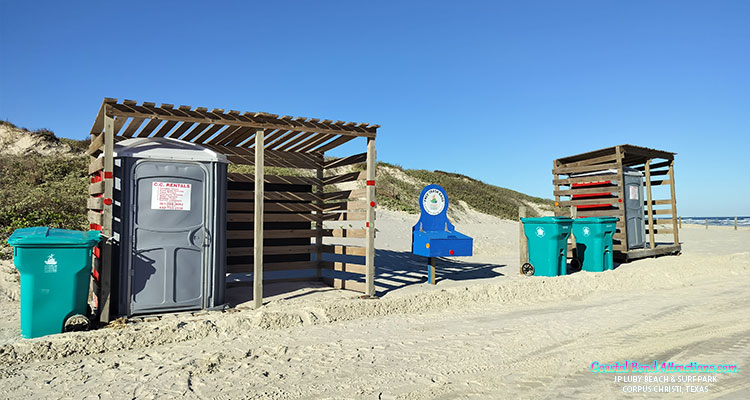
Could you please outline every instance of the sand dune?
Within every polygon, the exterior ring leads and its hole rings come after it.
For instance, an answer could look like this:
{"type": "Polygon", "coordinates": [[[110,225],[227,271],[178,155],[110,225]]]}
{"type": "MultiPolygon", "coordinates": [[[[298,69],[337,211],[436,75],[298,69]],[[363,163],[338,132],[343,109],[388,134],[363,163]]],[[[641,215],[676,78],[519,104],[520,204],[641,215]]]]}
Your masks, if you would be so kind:
{"type": "MultiPolygon", "coordinates": [[[[557,278],[523,277],[518,274],[517,223],[474,215],[456,223],[459,230],[477,238],[475,257],[440,261],[441,280],[434,287],[424,284],[424,260],[409,254],[409,229],[416,217],[401,213],[378,211],[378,286],[382,297],[378,300],[357,300],[356,293],[300,284],[285,293],[272,285],[267,286],[271,301],[261,310],[251,310],[241,294],[234,293],[238,306],[229,312],[167,315],[153,321],[131,322],[96,331],[64,334],[32,340],[18,340],[17,300],[11,275],[3,271],[0,301],[0,389],[8,398],[172,398],[346,398],[391,399],[539,397],[590,398],[625,395],[622,384],[614,383],[611,375],[593,374],[589,367],[593,361],[610,362],[629,360],[740,364],[740,373],[717,375],[717,382],[708,385],[710,392],[689,396],[699,398],[750,398],[750,383],[743,369],[750,360],[750,229],[685,226],[680,235],[685,244],[682,256],[635,261],[604,273],[583,272],[557,278]]],[[[651,394],[627,394],[631,397],[655,397],[651,394]]]]}

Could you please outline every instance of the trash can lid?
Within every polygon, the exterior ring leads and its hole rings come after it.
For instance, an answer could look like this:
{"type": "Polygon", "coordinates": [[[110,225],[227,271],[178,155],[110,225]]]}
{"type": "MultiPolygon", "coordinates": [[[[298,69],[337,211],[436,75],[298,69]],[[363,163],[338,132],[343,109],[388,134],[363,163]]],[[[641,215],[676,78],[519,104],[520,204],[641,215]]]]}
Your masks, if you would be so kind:
{"type": "Polygon", "coordinates": [[[523,223],[547,224],[570,223],[574,220],[568,217],[560,217],[546,216],[548,217],[524,218],[521,219],[523,223]]]}
{"type": "Polygon", "coordinates": [[[99,242],[101,232],[97,231],[90,231],[86,232],[80,231],[42,227],[31,227],[18,229],[14,231],[7,241],[11,246],[36,245],[73,246],[88,245],[93,245],[99,242]]]}
{"type": "Polygon", "coordinates": [[[619,219],[616,217],[587,217],[585,218],[578,218],[573,221],[574,224],[597,223],[610,223],[617,222],[619,219]]]}

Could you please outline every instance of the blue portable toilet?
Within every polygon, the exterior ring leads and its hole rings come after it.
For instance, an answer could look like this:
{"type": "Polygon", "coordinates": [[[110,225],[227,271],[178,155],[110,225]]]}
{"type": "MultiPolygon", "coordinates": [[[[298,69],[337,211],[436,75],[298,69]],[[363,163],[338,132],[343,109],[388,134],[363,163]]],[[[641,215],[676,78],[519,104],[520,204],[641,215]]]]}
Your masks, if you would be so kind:
{"type": "Polygon", "coordinates": [[[435,284],[434,258],[452,256],[471,256],[473,252],[473,239],[470,237],[456,231],[454,225],[447,219],[447,212],[449,201],[445,189],[438,185],[432,184],[423,188],[420,194],[419,201],[421,212],[419,220],[412,228],[412,253],[418,255],[429,257],[428,276],[429,284],[435,284]]]}

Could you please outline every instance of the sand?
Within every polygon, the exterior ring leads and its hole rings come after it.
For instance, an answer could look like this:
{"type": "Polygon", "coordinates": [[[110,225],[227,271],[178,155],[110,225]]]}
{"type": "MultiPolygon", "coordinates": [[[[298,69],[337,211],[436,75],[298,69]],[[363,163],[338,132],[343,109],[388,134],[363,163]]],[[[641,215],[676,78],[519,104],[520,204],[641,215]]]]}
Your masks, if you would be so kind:
{"type": "MultiPolygon", "coordinates": [[[[249,309],[248,288],[231,290],[236,307],[229,311],[167,315],[88,332],[62,334],[31,340],[18,339],[18,286],[6,265],[0,267],[0,398],[174,398],[263,399],[357,398],[370,399],[547,398],[656,397],[652,394],[623,393],[624,384],[613,382],[613,376],[591,373],[591,362],[661,361],[739,364],[740,373],[716,375],[717,382],[706,384],[710,392],[690,394],[689,398],[750,398],[750,382],[746,371],[750,358],[750,229],[682,226],[683,255],[624,263],[613,271],[598,273],[582,272],[563,277],[523,277],[518,274],[518,224],[475,214],[462,216],[456,228],[476,238],[475,257],[439,261],[440,282],[434,286],[424,284],[425,260],[409,255],[409,230],[416,217],[382,210],[378,214],[378,300],[360,300],[355,293],[312,284],[268,285],[269,303],[261,310],[249,309]]],[[[668,393],[660,397],[681,398],[689,394],[668,393]]]]}

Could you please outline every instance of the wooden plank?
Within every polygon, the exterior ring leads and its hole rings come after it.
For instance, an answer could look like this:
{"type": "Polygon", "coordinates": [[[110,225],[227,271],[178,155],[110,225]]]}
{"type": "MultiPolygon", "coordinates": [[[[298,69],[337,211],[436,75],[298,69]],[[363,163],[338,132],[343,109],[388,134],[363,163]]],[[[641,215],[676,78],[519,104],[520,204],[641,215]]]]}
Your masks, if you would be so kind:
{"type": "Polygon", "coordinates": [[[594,210],[578,209],[577,211],[578,217],[606,216],[610,216],[617,217],[620,215],[619,209],[609,210],[594,210]]]}
{"type": "Polygon", "coordinates": [[[353,273],[357,274],[366,275],[366,269],[367,269],[366,265],[359,264],[355,263],[345,262],[334,262],[329,264],[328,269],[335,271],[342,272],[353,273]]]}
{"type": "Polygon", "coordinates": [[[573,183],[579,183],[602,182],[609,181],[611,186],[618,182],[618,176],[613,174],[608,174],[606,175],[588,176],[569,178],[564,178],[552,180],[554,185],[569,185],[573,183]]]}
{"type": "Polygon", "coordinates": [[[294,151],[302,153],[308,152],[310,150],[320,145],[337,136],[332,134],[321,134],[310,140],[306,141],[302,146],[294,149],[294,151]]]}
{"type": "Polygon", "coordinates": [[[673,234],[674,232],[674,230],[670,228],[668,229],[661,229],[657,228],[653,229],[647,228],[646,232],[650,234],[648,235],[659,234],[673,234]]]}
{"type": "MultiPolygon", "coordinates": [[[[616,195],[618,188],[616,185],[612,185],[608,186],[604,186],[592,188],[588,187],[573,188],[567,189],[562,189],[554,190],[553,193],[556,196],[567,196],[572,197],[572,195],[588,194],[599,193],[612,193],[612,195],[616,195]]],[[[556,200],[559,201],[559,199],[556,200]]]]}
{"type": "MultiPolygon", "coordinates": [[[[303,212],[320,211],[319,207],[310,203],[279,203],[265,202],[265,210],[268,212],[288,212],[292,213],[303,212]]],[[[253,211],[255,202],[231,202],[227,204],[227,211],[233,212],[234,211],[253,211]]]]}
{"type": "Polygon", "coordinates": [[[103,157],[99,157],[97,158],[92,158],[92,159],[89,165],[89,170],[88,168],[89,175],[93,174],[104,169],[104,159],[103,157]]]}
{"type": "Polygon", "coordinates": [[[199,136],[202,132],[211,126],[211,124],[209,123],[198,123],[191,128],[180,140],[188,141],[192,141],[195,137],[199,136]]]}
{"type": "Polygon", "coordinates": [[[101,212],[95,211],[88,211],[87,214],[88,221],[91,223],[96,223],[94,224],[102,225],[103,221],[103,215],[101,212]]]}
{"type": "MultiPolygon", "coordinates": [[[[324,221],[366,221],[367,217],[367,212],[355,212],[346,211],[344,212],[324,213],[323,216],[324,221]]],[[[377,218],[373,214],[373,219],[377,218]]]]}
{"type": "Polygon", "coordinates": [[[323,278],[323,282],[327,283],[335,288],[355,291],[367,294],[369,290],[367,284],[364,282],[360,282],[349,280],[344,280],[336,278],[323,278]]]}
{"type": "Polygon", "coordinates": [[[100,133],[100,134],[93,136],[87,152],[88,155],[93,156],[103,151],[105,137],[104,133],[100,133]]]}
{"type": "MultiPolygon", "coordinates": [[[[264,255],[279,255],[302,254],[310,254],[315,251],[316,251],[318,246],[312,245],[302,245],[300,246],[264,246],[263,249],[264,255]]],[[[227,247],[227,256],[231,257],[236,256],[247,256],[254,255],[254,247],[227,247]]]]}
{"type": "Polygon", "coordinates": [[[328,185],[349,182],[360,180],[364,180],[367,176],[367,172],[365,171],[358,172],[353,172],[340,175],[326,177],[323,181],[323,185],[328,185]]]}
{"type": "Polygon", "coordinates": [[[89,197],[87,200],[87,209],[92,210],[103,210],[104,206],[103,199],[102,197],[89,197]]]}
{"type": "MultiPolygon", "coordinates": [[[[302,185],[314,185],[319,183],[319,179],[312,177],[290,176],[264,175],[264,183],[279,184],[302,185]]],[[[254,182],[254,178],[251,174],[233,173],[228,173],[228,181],[243,182],[254,182]]]]}
{"type": "Polygon", "coordinates": [[[163,120],[155,118],[149,121],[139,132],[134,135],[134,137],[138,137],[142,138],[147,137],[163,122],[163,120]]]}
{"type": "Polygon", "coordinates": [[[648,223],[648,227],[650,248],[655,248],[655,242],[653,228],[653,217],[654,213],[652,201],[652,195],[651,178],[650,165],[651,159],[647,159],[645,163],[645,176],[647,199],[647,207],[646,214],[648,223]]]}
{"type": "Polygon", "coordinates": [[[366,189],[357,189],[353,190],[348,190],[335,192],[323,193],[323,200],[342,200],[357,199],[366,198],[366,189]]]}
{"type": "Polygon", "coordinates": [[[653,249],[634,249],[627,251],[618,249],[617,246],[613,246],[614,250],[619,250],[628,260],[632,260],[642,258],[658,256],[660,255],[677,254],[681,252],[681,247],[678,243],[677,245],[658,245],[653,249]]]}
{"type": "MultiPolygon", "coordinates": [[[[300,270],[317,268],[318,263],[315,261],[295,261],[293,262],[267,263],[263,264],[262,268],[256,268],[256,264],[249,263],[247,264],[227,264],[227,273],[239,273],[250,272],[259,271],[279,271],[300,270]]],[[[254,276],[253,282],[258,281],[254,276]]]]}
{"type": "MultiPolygon", "coordinates": [[[[671,215],[672,214],[672,210],[670,209],[661,209],[657,210],[652,210],[652,214],[655,215],[663,215],[667,214],[671,215]]],[[[650,214],[649,213],[647,209],[644,213],[646,216],[650,214]]]]}
{"type": "Polygon", "coordinates": [[[560,206],[583,205],[596,205],[600,204],[615,205],[619,204],[619,198],[600,198],[598,199],[581,199],[571,200],[559,201],[560,206]]]}
{"type": "Polygon", "coordinates": [[[277,147],[276,150],[281,151],[289,151],[296,146],[301,142],[315,135],[315,131],[304,131],[304,132],[283,144],[277,147]]]}
{"type": "Polygon", "coordinates": [[[652,181],[650,182],[651,186],[658,186],[667,185],[671,185],[672,180],[659,180],[655,181],[652,181]]]}
{"type": "Polygon", "coordinates": [[[612,162],[618,159],[617,153],[614,154],[602,156],[565,164],[564,163],[560,163],[559,167],[574,167],[588,165],[592,165],[612,162]]]}
{"type": "Polygon", "coordinates": [[[376,293],[374,284],[375,276],[375,235],[376,231],[374,214],[377,201],[375,187],[374,183],[376,178],[376,159],[375,138],[367,138],[367,145],[366,176],[367,181],[366,190],[367,190],[366,199],[367,214],[366,227],[366,278],[365,295],[374,297],[376,293]]]}
{"type": "MultiPolygon", "coordinates": [[[[309,201],[318,200],[318,198],[315,194],[307,192],[272,192],[266,191],[264,194],[264,199],[278,201],[284,200],[289,201],[309,201]]],[[[241,190],[229,190],[227,193],[229,199],[235,200],[244,199],[249,200],[254,199],[254,192],[241,190]]]]}
{"type": "Polygon", "coordinates": [[[571,166],[562,166],[553,168],[553,174],[567,175],[577,173],[591,172],[608,170],[609,169],[617,169],[617,162],[614,163],[601,164],[593,165],[571,166]]]}
{"type": "Polygon", "coordinates": [[[339,245],[327,245],[321,247],[323,252],[338,255],[362,256],[366,256],[367,252],[367,248],[359,246],[339,245]]]}
{"type": "MultiPolygon", "coordinates": [[[[311,238],[317,235],[316,230],[304,229],[290,230],[264,230],[264,237],[268,239],[300,238],[311,238]]],[[[253,239],[254,237],[253,230],[227,230],[227,239],[253,239]]],[[[323,229],[323,236],[330,237],[333,231],[329,229],[323,229]]]]}
{"type": "MultiPolygon", "coordinates": [[[[651,203],[653,205],[670,205],[672,204],[671,200],[652,200],[651,203]]],[[[644,201],[644,205],[648,205],[648,201],[644,201]]]]}
{"type": "MultiPolygon", "coordinates": [[[[660,168],[667,167],[671,164],[671,161],[667,160],[669,161],[665,161],[657,163],[651,164],[650,167],[652,170],[660,168]]],[[[641,171],[645,171],[645,166],[639,166],[633,168],[641,171]]]]}
{"type": "Polygon", "coordinates": [[[146,120],[143,118],[135,118],[131,119],[124,131],[121,132],[120,135],[121,136],[129,138],[133,136],[134,134],[143,123],[146,120]]]}
{"type": "MultiPolygon", "coordinates": [[[[269,222],[313,222],[317,220],[317,215],[306,213],[271,213],[267,212],[264,216],[264,221],[269,222]]],[[[227,213],[227,222],[248,222],[246,223],[254,222],[254,213],[227,213]]]]}
{"type": "Polygon", "coordinates": [[[89,195],[93,195],[100,194],[104,193],[104,183],[105,182],[102,181],[98,182],[89,184],[89,188],[88,191],[89,195]]]}
{"type": "Polygon", "coordinates": [[[356,138],[355,137],[347,136],[341,136],[317,148],[311,150],[308,152],[318,152],[323,153],[344,144],[356,138]]]}
{"type": "Polygon", "coordinates": [[[165,137],[172,129],[178,122],[179,121],[166,121],[153,136],[154,137],[165,137]]]}
{"type": "Polygon", "coordinates": [[[346,237],[351,238],[367,238],[366,232],[367,233],[365,229],[333,229],[332,232],[332,236],[338,238],[346,237]]]}
{"type": "Polygon", "coordinates": [[[367,158],[367,152],[346,157],[337,159],[326,162],[323,167],[326,169],[336,168],[366,162],[367,158]]]}

